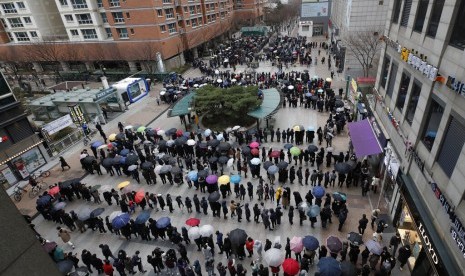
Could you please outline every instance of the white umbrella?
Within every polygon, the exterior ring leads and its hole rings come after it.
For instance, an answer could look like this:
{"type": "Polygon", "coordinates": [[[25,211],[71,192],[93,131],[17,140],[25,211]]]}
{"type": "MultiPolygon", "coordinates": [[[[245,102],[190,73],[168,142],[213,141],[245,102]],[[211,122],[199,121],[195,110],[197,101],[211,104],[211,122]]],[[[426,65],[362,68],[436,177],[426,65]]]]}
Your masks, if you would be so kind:
{"type": "Polygon", "coordinates": [[[217,83],[222,83],[223,82],[222,79],[217,79],[217,83]]]}
{"type": "Polygon", "coordinates": [[[264,258],[266,262],[270,266],[278,267],[279,266],[284,262],[285,257],[280,249],[274,248],[270,248],[272,249],[267,250],[264,255],[264,258]]]}
{"type": "Polygon", "coordinates": [[[80,159],[82,159],[88,156],[89,155],[84,153],[80,155],[80,159]]]}
{"type": "Polygon", "coordinates": [[[225,132],[228,133],[229,133],[233,130],[231,129],[233,128],[230,127],[226,128],[225,132]]]}
{"type": "Polygon", "coordinates": [[[194,240],[199,238],[201,236],[199,231],[199,227],[193,227],[188,230],[188,236],[189,238],[194,240]]]}
{"type": "Polygon", "coordinates": [[[158,130],[157,133],[157,135],[162,136],[166,133],[165,132],[164,130],[158,130]]]}
{"type": "Polygon", "coordinates": [[[254,165],[259,165],[261,162],[262,161],[258,158],[255,158],[251,159],[250,163],[254,165]]]}
{"type": "Polygon", "coordinates": [[[220,73],[219,70],[215,70],[215,74],[218,75],[220,73]]]}
{"type": "Polygon", "coordinates": [[[233,127],[232,130],[237,130],[241,127],[237,125],[233,127]]]}
{"type": "Polygon", "coordinates": [[[293,90],[294,88],[294,86],[292,85],[290,85],[287,87],[289,90],[293,90]]]}
{"type": "Polygon", "coordinates": [[[232,80],[231,78],[231,82],[234,83],[237,81],[234,77],[232,80]]]}
{"type": "Polygon", "coordinates": [[[212,132],[210,129],[206,129],[204,132],[204,136],[210,136],[212,132]]]}
{"type": "Polygon", "coordinates": [[[317,92],[319,93],[323,93],[323,89],[318,89],[317,92]]]}
{"type": "Polygon", "coordinates": [[[112,212],[109,216],[109,221],[112,222],[114,218],[124,213],[121,211],[116,211],[112,212]]]}
{"type": "Polygon", "coordinates": [[[166,144],[167,146],[171,146],[174,145],[175,141],[174,143],[174,140],[171,139],[167,141],[166,144]]]}
{"type": "Polygon", "coordinates": [[[162,165],[157,165],[154,170],[156,174],[160,174],[160,171],[162,167],[162,165]]]}
{"type": "Polygon", "coordinates": [[[208,236],[213,235],[214,231],[214,230],[213,226],[209,225],[204,225],[200,227],[199,232],[202,237],[210,237],[208,236]]]}
{"type": "Polygon", "coordinates": [[[296,78],[297,81],[302,81],[302,79],[300,78],[296,78]]]}
{"type": "Polygon", "coordinates": [[[220,141],[224,139],[223,134],[218,134],[216,137],[216,139],[220,141]]]}
{"type": "Polygon", "coordinates": [[[111,191],[112,188],[114,188],[110,185],[103,185],[99,190],[103,192],[106,191],[111,191]]]}
{"type": "Polygon", "coordinates": [[[131,165],[128,167],[128,171],[133,171],[137,169],[139,167],[136,165],[131,165]]]}
{"type": "Polygon", "coordinates": [[[166,94],[166,91],[161,91],[160,94],[162,96],[166,94]]]}
{"type": "Polygon", "coordinates": [[[198,88],[200,86],[198,84],[194,84],[194,88],[198,88]]]}
{"type": "Polygon", "coordinates": [[[234,160],[233,158],[230,158],[227,163],[227,167],[229,167],[229,168],[233,166],[234,160]]]}
{"type": "Polygon", "coordinates": [[[127,125],[129,126],[125,126],[124,129],[133,129],[133,126],[131,125],[127,125]]]}
{"type": "Polygon", "coordinates": [[[326,82],[332,82],[332,80],[329,76],[327,79],[326,77],[326,82]]]}
{"type": "Polygon", "coordinates": [[[190,146],[194,146],[196,144],[195,140],[191,139],[187,140],[187,145],[190,146]]]}

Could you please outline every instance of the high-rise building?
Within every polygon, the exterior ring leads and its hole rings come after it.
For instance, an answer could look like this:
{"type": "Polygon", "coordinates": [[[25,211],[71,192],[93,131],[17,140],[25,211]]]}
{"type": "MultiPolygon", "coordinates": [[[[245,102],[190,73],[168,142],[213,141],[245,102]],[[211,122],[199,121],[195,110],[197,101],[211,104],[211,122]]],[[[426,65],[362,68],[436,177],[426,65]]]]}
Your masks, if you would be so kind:
{"type": "Polygon", "coordinates": [[[408,265],[412,271],[412,275],[462,275],[465,268],[465,230],[463,224],[465,220],[465,181],[465,66],[462,61],[465,53],[465,0],[391,0],[389,8],[384,40],[375,88],[374,102],[372,106],[390,136],[390,142],[386,154],[385,164],[390,164],[384,188],[387,202],[387,209],[393,219],[393,225],[397,226],[402,239],[402,243],[410,246],[412,254],[408,265]],[[393,159],[398,165],[392,166],[393,159]]]}
{"type": "MultiPolygon", "coordinates": [[[[356,36],[362,32],[370,32],[377,36],[381,35],[385,27],[387,14],[390,0],[379,1],[367,0],[341,0],[332,2],[330,33],[331,41],[334,48],[334,53],[339,60],[338,69],[353,77],[363,76],[364,74],[362,66],[352,51],[347,46],[345,42],[345,37],[356,36]]],[[[374,58],[375,62],[379,60],[380,50],[374,58]]],[[[377,66],[374,67],[372,71],[374,77],[376,73],[377,66]]]]}
{"type": "Polygon", "coordinates": [[[21,180],[26,178],[49,160],[49,156],[43,145],[43,141],[35,133],[28,120],[27,115],[20,102],[16,100],[2,74],[0,72],[0,184],[7,188],[21,180]]]}
{"type": "Polygon", "coordinates": [[[239,1],[225,0],[98,0],[30,0],[18,1],[0,0],[0,51],[3,61],[13,60],[27,62],[32,62],[36,71],[46,69],[52,63],[59,64],[60,70],[66,71],[85,66],[90,70],[121,65],[120,61],[126,61],[125,66],[132,71],[141,70],[148,61],[153,61],[157,52],[169,68],[183,64],[186,58],[191,60],[199,54],[198,49],[203,50],[213,39],[228,33],[232,26],[241,21],[251,24],[262,19],[265,0],[243,0],[239,1]]]}

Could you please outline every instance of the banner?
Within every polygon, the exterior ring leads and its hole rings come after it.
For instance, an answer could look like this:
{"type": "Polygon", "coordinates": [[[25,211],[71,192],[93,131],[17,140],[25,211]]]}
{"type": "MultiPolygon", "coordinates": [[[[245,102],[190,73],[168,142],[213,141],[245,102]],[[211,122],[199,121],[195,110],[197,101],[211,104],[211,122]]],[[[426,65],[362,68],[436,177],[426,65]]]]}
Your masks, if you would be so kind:
{"type": "Polygon", "coordinates": [[[52,135],[65,128],[71,125],[73,125],[73,121],[70,115],[68,114],[55,120],[43,126],[42,129],[46,131],[49,134],[47,135],[52,135]]]}

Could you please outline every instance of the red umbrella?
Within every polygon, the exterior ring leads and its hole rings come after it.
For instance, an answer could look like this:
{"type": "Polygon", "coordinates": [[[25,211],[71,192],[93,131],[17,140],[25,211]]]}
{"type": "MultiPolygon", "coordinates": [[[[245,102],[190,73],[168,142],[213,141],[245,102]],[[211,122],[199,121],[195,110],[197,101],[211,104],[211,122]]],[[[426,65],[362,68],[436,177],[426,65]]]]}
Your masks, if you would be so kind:
{"type": "Polygon", "coordinates": [[[270,157],[275,158],[279,158],[280,156],[280,151],[272,151],[269,155],[270,157]]]}
{"type": "Polygon", "coordinates": [[[254,141],[255,142],[251,142],[249,145],[250,148],[258,148],[260,144],[258,142],[254,141]]]}
{"type": "Polygon", "coordinates": [[[186,225],[194,227],[195,226],[199,226],[200,222],[200,219],[196,218],[189,218],[186,222],[185,221],[186,225]]]}
{"type": "Polygon", "coordinates": [[[55,186],[49,190],[48,193],[48,194],[53,196],[59,193],[60,189],[59,186],[55,186]]]}
{"type": "Polygon", "coordinates": [[[251,149],[251,154],[255,156],[258,156],[259,154],[259,149],[255,148],[251,149]]]}
{"type": "Polygon", "coordinates": [[[136,191],[135,198],[135,202],[138,203],[142,202],[145,197],[145,193],[143,189],[139,190],[137,193],[136,191]]]}
{"type": "Polygon", "coordinates": [[[183,130],[179,129],[176,131],[176,136],[179,137],[183,136],[183,130]]]}
{"type": "Polygon", "coordinates": [[[282,264],[283,270],[287,275],[297,275],[299,272],[300,271],[299,262],[292,258],[286,258],[282,264]]]}

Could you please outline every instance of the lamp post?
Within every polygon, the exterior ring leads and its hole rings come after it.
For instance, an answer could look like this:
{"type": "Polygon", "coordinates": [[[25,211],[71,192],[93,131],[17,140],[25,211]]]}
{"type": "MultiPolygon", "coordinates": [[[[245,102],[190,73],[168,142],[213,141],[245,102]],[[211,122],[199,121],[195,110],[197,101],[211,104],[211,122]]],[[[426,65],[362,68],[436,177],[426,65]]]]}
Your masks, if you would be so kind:
{"type": "MultiPolygon", "coordinates": [[[[386,153],[388,158],[387,160],[387,164],[384,165],[384,166],[385,168],[384,176],[382,181],[382,185],[380,191],[380,193],[376,207],[378,209],[379,209],[381,200],[383,196],[385,184],[387,179],[389,169],[392,155],[392,149],[388,147],[385,148],[385,153],[386,153]]],[[[383,159],[383,164],[384,164],[384,160],[383,159]]]]}

